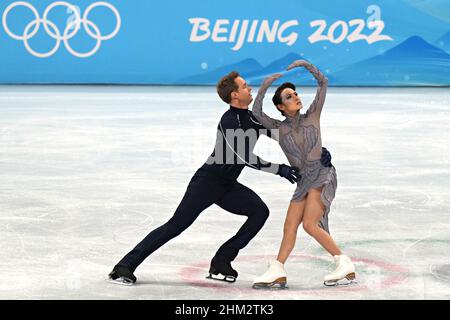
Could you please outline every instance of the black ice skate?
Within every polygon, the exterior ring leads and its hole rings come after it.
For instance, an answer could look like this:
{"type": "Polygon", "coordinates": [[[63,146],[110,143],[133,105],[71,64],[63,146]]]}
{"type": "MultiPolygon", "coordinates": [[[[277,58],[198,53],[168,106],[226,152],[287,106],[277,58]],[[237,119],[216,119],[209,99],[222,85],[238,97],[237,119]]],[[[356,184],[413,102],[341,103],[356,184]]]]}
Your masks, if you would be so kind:
{"type": "Polygon", "coordinates": [[[231,267],[231,263],[228,261],[222,261],[214,260],[213,258],[209,271],[209,275],[205,278],[210,279],[217,280],[226,282],[230,283],[234,283],[235,282],[238,275],[238,272],[231,267]]]}
{"type": "Polygon", "coordinates": [[[128,285],[128,286],[132,285],[136,282],[136,278],[133,274],[128,268],[120,266],[115,266],[109,275],[109,278],[110,282],[117,284],[124,285],[128,285]]]}

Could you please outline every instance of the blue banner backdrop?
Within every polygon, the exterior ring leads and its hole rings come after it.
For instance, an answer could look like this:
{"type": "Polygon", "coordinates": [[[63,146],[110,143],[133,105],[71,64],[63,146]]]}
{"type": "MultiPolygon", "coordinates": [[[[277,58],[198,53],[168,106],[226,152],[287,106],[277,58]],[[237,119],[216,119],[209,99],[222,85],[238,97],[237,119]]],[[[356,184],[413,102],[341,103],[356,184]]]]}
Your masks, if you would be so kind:
{"type": "MultiPolygon", "coordinates": [[[[446,0],[396,0],[377,1],[355,0],[343,1],[321,0],[246,1],[196,0],[184,1],[114,0],[104,1],[82,0],[59,1],[49,0],[33,0],[21,1],[1,0],[0,7],[2,23],[0,27],[0,83],[95,83],[188,85],[215,84],[221,76],[232,70],[238,70],[251,84],[258,85],[266,75],[282,71],[292,60],[303,59],[310,61],[328,75],[330,86],[450,86],[450,2],[446,0]]],[[[282,81],[293,80],[300,85],[315,85],[310,76],[301,70],[295,70],[285,74],[282,81]]]]}

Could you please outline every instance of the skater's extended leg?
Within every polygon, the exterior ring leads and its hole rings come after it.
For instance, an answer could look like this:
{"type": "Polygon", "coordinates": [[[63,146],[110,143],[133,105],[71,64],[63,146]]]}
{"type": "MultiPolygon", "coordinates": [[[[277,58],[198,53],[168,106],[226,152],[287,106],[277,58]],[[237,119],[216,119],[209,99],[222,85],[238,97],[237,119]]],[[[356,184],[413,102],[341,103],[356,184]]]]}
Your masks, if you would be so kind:
{"type": "Polygon", "coordinates": [[[297,237],[298,228],[301,223],[303,219],[303,215],[306,201],[304,199],[298,202],[294,201],[290,203],[284,224],[283,234],[283,238],[280,247],[278,255],[277,260],[283,264],[284,264],[289,256],[295,245],[297,237]]]}
{"type": "Polygon", "coordinates": [[[316,239],[334,258],[336,265],[336,270],[324,277],[324,285],[333,286],[341,283],[346,284],[352,282],[355,278],[356,275],[354,266],[349,257],[343,254],[329,234],[321,228],[319,226],[319,222],[325,209],[320,197],[321,193],[321,189],[311,189],[307,195],[303,221],[303,226],[306,232],[316,239]]]}
{"type": "Polygon", "coordinates": [[[322,217],[325,208],[322,202],[321,197],[321,189],[310,189],[306,198],[306,202],[304,211],[303,222],[303,226],[304,230],[321,244],[332,256],[341,254],[341,251],[328,233],[319,227],[319,222],[322,217]]]}
{"type": "Polygon", "coordinates": [[[210,183],[209,177],[194,175],[181,202],[176,210],[174,215],[168,222],[149,233],[145,238],[116,265],[116,267],[123,267],[132,272],[152,253],[171,239],[175,237],[184,231],[194,222],[201,212],[214,203],[223,193],[225,189],[219,184],[210,183]]]}
{"type": "Polygon", "coordinates": [[[304,198],[302,201],[296,202],[291,202],[289,206],[284,225],[283,239],[278,254],[277,260],[269,262],[269,268],[265,273],[254,280],[253,288],[257,289],[278,288],[285,288],[287,281],[287,274],[283,266],[295,245],[298,227],[302,221],[305,204],[304,198]]]}
{"type": "Polygon", "coordinates": [[[234,187],[223,196],[216,204],[222,208],[232,213],[239,215],[247,216],[248,218],[235,235],[222,245],[218,250],[214,258],[232,261],[237,257],[239,251],[247,245],[260,230],[263,226],[269,215],[269,209],[259,196],[249,188],[237,182],[234,187]]]}
{"type": "Polygon", "coordinates": [[[259,196],[250,189],[237,182],[234,185],[216,204],[222,208],[234,214],[243,215],[248,217],[246,221],[235,235],[226,242],[219,248],[211,262],[210,273],[209,277],[214,279],[223,280],[233,283],[238,275],[237,271],[232,268],[231,263],[235,258],[240,250],[246,246],[249,242],[258,232],[262,227],[267,219],[269,214],[269,210],[259,196]]]}

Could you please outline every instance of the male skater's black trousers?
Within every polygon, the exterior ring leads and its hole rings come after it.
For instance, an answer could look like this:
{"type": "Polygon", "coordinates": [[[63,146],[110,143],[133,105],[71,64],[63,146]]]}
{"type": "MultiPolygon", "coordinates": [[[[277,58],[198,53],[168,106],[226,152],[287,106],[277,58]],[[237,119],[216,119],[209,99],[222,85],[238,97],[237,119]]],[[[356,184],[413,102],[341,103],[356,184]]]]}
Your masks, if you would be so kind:
{"type": "Polygon", "coordinates": [[[229,180],[209,172],[207,166],[203,166],[195,173],[190,182],[183,198],[173,216],[168,222],[149,233],[139,244],[116,265],[129,268],[132,272],[151,254],[171,239],[179,235],[185,230],[196,220],[200,213],[213,204],[216,204],[222,208],[235,214],[249,217],[236,234],[222,245],[218,250],[214,258],[218,260],[233,261],[236,257],[240,249],[244,248],[263,226],[269,215],[269,209],[257,194],[250,189],[234,180],[229,180]]]}

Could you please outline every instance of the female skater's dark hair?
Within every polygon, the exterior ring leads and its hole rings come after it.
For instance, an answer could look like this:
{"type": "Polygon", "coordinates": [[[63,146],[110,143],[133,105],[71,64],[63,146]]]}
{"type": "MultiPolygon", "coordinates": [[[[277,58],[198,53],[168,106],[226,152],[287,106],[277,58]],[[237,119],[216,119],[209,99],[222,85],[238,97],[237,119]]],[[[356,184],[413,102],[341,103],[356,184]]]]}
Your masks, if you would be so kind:
{"type": "Polygon", "coordinates": [[[237,84],[235,83],[235,79],[241,75],[237,71],[233,71],[228,74],[220,79],[216,87],[218,95],[219,95],[222,100],[228,104],[231,103],[231,93],[235,91],[239,88],[237,84]]]}
{"type": "Polygon", "coordinates": [[[286,82],[284,83],[278,87],[272,99],[272,101],[277,108],[281,113],[284,117],[284,113],[282,110],[278,109],[278,105],[281,104],[282,104],[282,100],[281,95],[282,91],[287,88],[290,88],[295,91],[296,89],[295,85],[294,84],[289,82],[286,82]]]}

